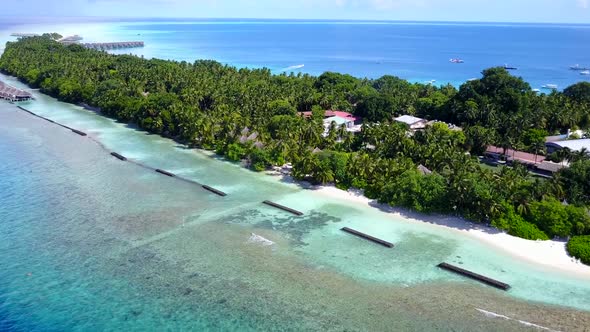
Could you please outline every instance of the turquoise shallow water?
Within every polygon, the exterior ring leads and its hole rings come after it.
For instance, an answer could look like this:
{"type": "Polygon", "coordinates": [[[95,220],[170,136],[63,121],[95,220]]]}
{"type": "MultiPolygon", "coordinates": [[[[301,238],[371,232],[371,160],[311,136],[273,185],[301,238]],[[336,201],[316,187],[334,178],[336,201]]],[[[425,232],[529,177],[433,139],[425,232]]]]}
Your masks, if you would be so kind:
{"type": "Polygon", "coordinates": [[[174,142],[136,130],[93,113],[36,93],[37,100],[21,106],[59,122],[89,133],[92,139],[80,137],[62,128],[33,117],[6,103],[0,103],[0,282],[0,330],[198,330],[519,330],[528,328],[517,321],[488,317],[475,309],[481,309],[560,330],[581,330],[590,325],[590,281],[532,266],[464,236],[436,226],[402,221],[378,210],[345,203],[214,158],[202,152],[188,150],[174,142]],[[513,288],[506,293],[455,276],[434,267],[441,261],[456,263],[511,284],[513,288]],[[223,199],[192,185],[113,158],[93,138],[109,150],[116,151],[145,164],[170,171],[228,192],[223,199]],[[396,243],[396,249],[385,249],[338,231],[345,225],[396,243]],[[304,211],[304,217],[294,217],[261,204],[266,198],[304,211]],[[271,247],[249,241],[252,232],[276,242],[271,247]]]}

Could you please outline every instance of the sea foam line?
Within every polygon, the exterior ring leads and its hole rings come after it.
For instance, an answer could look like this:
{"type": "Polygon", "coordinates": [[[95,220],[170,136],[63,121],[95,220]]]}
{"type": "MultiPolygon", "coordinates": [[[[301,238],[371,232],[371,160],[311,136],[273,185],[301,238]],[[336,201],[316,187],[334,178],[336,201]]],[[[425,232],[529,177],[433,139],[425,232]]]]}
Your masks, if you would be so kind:
{"type": "Polygon", "coordinates": [[[511,318],[506,316],[495,313],[488,311],[482,309],[476,308],[476,310],[482,313],[486,316],[492,318],[501,318],[507,320],[511,320],[511,318]]]}
{"type": "Polygon", "coordinates": [[[499,318],[507,320],[511,320],[516,321],[523,325],[530,327],[532,327],[543,330],[554,332],[561,332],[556,330],[555,330],[539,325],[525,321],[516,319],[503,315],[488,311],[478,308],[476,308],[476,310],[482,313],[487,317],[494,318],[499,318]]]}

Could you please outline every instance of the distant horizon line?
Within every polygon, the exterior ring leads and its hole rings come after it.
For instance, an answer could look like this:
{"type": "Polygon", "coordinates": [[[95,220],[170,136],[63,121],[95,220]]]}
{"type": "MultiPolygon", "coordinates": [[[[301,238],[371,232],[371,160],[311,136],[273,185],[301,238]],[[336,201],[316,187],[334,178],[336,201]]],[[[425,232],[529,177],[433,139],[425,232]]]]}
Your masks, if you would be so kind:
{"type": "MultiPolygon", "coordinates": [[[[13,18],[16,20],[24,18],[35,19],[49,19],[53,21],[61,19],[72,20],[80,19],[93,20],[94,22],[101,21],[114,21],[123,22],[127,21],[131,22],[154,21],[163,22],[170,21],[179,22],[202,21],[254,21],[315,22],[350,22],[369,23],[373,22],[378,23],[415,23],[464,24],[501,24],[532,25],[536,24],[551,25],[584,26],[590,26],[589,22],[535,22],[531,21],[527,22],[509,21],[486,21],[464,20],[412,20],[390,19],[369,19],[347,18],[269,18],[261,17],[257,18],[253,17],[125,17],[103,16],[26,16],[4,15],[0,14],[0,17],[7,18],[13,18]]],[[[10,21],[6,23],[16,23],[10,21]]],[[[18,23],[24,24],[20,20],[18,23]]],[[[85,23],[83,22],[74,22],[77,23],[85,23]]]]}

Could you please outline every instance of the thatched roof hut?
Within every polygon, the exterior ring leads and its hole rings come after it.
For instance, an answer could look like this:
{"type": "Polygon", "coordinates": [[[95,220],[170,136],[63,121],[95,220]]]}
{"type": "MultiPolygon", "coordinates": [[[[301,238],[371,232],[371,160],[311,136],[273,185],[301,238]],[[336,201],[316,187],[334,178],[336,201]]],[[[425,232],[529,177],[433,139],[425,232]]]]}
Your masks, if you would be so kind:
{"type": "Polygon", "coordinates": [[[417,168],[417,169],[420,173],[424,175],[428,175],[432,174],[432,171],[425,167],[426,166],[420,165],[417,168]]]}
{"type": "Polygon", "coordinates": [[[11,101],[22,101],[29,100],[33,98],[32,94],[26,91],[18,89],[7,84],[1,81],[0,82],[0,98],[5,99],[11,101]]]}

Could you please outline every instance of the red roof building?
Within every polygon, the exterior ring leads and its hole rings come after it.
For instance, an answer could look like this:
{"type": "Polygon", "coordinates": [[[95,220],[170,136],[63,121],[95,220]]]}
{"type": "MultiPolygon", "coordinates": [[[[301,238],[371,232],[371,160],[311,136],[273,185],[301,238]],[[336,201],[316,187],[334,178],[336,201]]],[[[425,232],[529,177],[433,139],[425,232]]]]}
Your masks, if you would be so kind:
{"type": "MultiPolygon", "coordinates": [[[[324,118],[328,118],[330,117],[337,116],[341,118],[348,119],[355,122],[356,123],[362,119],[360,117],[356,117],[352,114],[347,112],[330,110],[326,110],[324,114],[324,118]]],[[[305,117],[308,118],[312,116],[312,112],[310,111],[308,112],[302,112],[299,114],[305,117]]]]}

